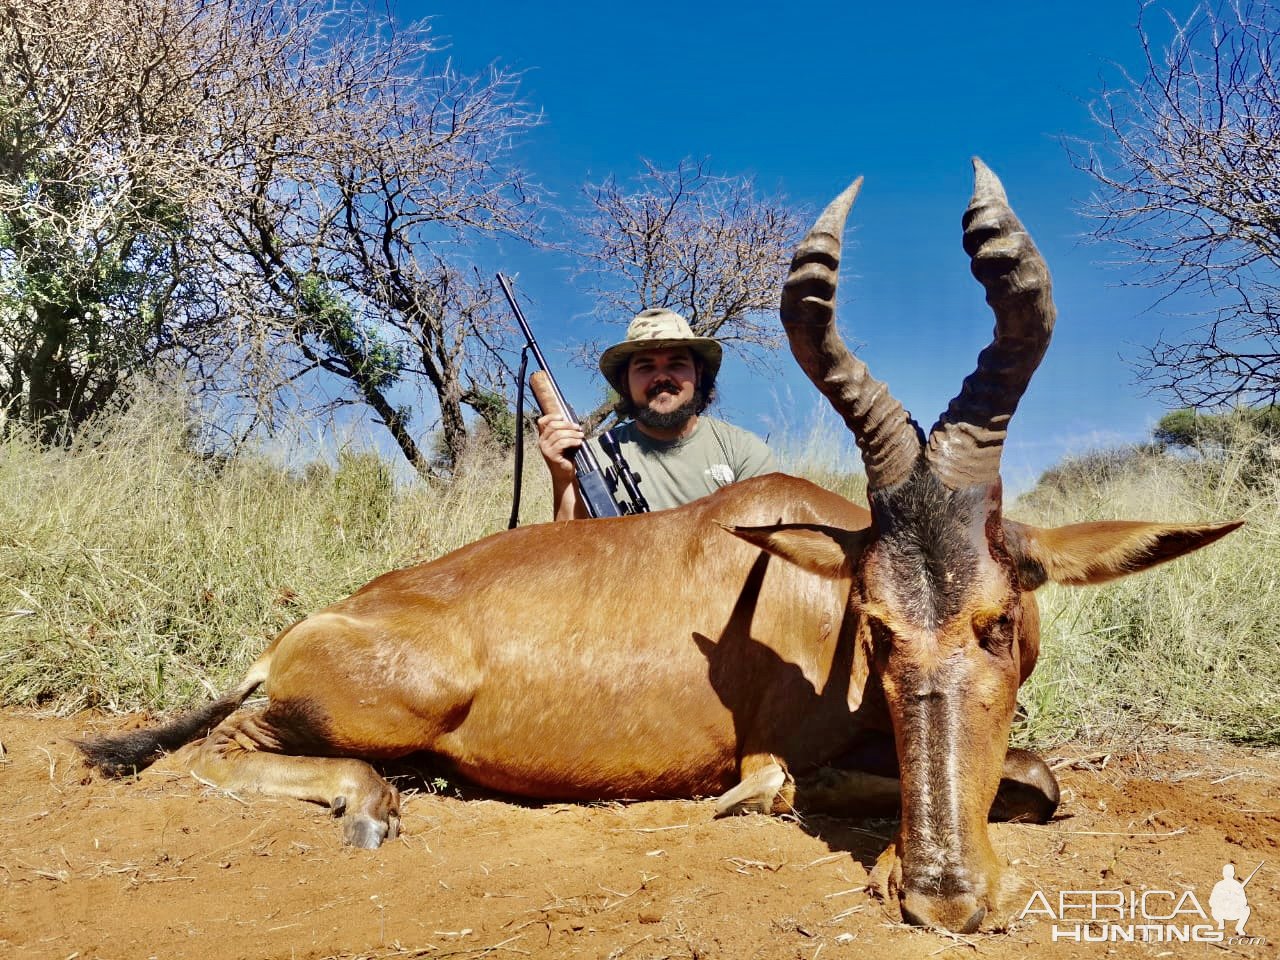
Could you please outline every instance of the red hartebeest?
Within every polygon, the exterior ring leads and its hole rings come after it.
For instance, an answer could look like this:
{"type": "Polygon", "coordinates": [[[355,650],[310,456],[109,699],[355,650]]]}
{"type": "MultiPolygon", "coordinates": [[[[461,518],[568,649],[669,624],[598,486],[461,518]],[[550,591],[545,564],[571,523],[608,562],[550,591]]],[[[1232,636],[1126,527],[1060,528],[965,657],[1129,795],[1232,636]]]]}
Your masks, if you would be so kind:
{"type": "Polygon", "coordinates": [[[104,737],[81,745],[91,761],[109,772],[127,772],[207,732],[192,761],[199,777],[230,790],[255,790],[325,803],[343,816],[347,842],[373,848],[398,830],[398,794],[368,763],[428,750],[480,785],[529,797],[581,799],[722,795],[717,812],[819,802],[854,812],[901,797],[901,828],[875,870],[882,889],[897,894],[906,920],[970,932],[1001,899],[1003,876],[985,827],[1003,774],[1032,792],[1044,817],[1056,802],[1056,785],[1042,762],[1006,750],[1017,688],[1034,667],[1040,638],[1033,591],[1046,582],[1092,584],[1152,566],[1213,542],[1239,523],[1195,526],[1111,522],[1042,530],[1002,518],[999,461],[1008,421],[1048,343],[1055,315],[1047,269],[990,171],[975,160],[975,192],[964,218],[964,245],[997,319],[994,339],[928,438],[840,340],[833,318],[841,233],[860,181],[834,201],[800,245],[782,296],[781,314],[794,354],[858,439],[867,473],[869,511],[802,480],[776,474],[735,485],[679,509],[623,518],[550,524],[497,534],[429,563],[390,573],[282,632],[233,691],[154,730],[104,737]],[[829,765],[867,735],[891,736],[901,782],[829,765]],[[258,711],[237,709],[264,682],[270,698],[258,711]]]}

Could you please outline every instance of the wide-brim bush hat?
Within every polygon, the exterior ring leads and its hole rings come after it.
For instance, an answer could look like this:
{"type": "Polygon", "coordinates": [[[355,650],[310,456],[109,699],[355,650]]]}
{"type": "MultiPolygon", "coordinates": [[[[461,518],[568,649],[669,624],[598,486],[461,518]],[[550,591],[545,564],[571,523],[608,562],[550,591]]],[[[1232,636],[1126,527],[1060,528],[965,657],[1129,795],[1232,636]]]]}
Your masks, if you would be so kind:
{"type": "Polygon", "coordinates": [[[722,362],[722,347],[715,339],[695,335],[684,317],[672,311],[661,308],[645,309],[635,316],[629,326],[624,340],[606,349],[600,357],[599,367],[606,379],[620,395],[626,396],[626,385],[620,377],[630,356],[640,351],[678,347],[687,347],[703,361],[707,373],[713,380],[722,362]]]}

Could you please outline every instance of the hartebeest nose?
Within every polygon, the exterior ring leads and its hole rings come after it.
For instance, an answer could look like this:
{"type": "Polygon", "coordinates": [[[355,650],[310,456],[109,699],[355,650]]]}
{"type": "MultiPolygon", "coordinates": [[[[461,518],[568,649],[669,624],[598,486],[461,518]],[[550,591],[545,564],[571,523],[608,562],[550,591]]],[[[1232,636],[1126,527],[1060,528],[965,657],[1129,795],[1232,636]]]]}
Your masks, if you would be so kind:
{"type": "Polygon", "coordinates": [[[975,933],[985,917],[986,910],[973,894],[960,894],[947,897],[930,896],[916,891],[904,890],[900,898],[900,906],[904,921],[912,925],[941,928],[963,934],[975,933]]]}

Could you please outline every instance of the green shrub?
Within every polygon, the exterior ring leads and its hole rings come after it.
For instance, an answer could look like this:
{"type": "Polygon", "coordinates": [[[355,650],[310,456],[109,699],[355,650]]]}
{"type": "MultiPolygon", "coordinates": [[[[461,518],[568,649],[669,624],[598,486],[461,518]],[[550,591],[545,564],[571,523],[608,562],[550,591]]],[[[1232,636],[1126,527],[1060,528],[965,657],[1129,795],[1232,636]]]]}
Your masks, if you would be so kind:
{"type": "Polygon", "coordinates": [[[1210,414],[1187,409],[1173,411],[1162,418],[1153,431],[1153,439],[1157,445],[1178,450],[1203,461],[1207,470],[1226,468],[1234,472],[1240,481],[1250,486],[1265,487],[1273,480],[1280,466],[1280,407],[1270,405],[1256,408],[1242,407],[1223,413],[1210,414]]]}

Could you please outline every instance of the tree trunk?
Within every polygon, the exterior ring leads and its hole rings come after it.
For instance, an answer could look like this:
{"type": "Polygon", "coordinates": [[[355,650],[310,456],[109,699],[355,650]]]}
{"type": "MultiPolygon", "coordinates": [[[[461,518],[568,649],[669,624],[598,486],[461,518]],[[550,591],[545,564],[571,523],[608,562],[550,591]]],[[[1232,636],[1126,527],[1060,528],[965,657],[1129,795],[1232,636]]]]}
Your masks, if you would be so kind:
{"type": "Polygon", "coordinates": [[[448,465],[451,469],[457,466],[467,446],[468,434],[463,414],[460,388],[455,379],[450,378],[445,384],[445,388],[439,394],[441,420],[445,451],[448,458],[448,465]]]}
{"type": "Polygon", "coordinates": [[[49,306],[37,312],[40,344],[30,358],[27,368],[28,389],[25,416],[27,423],[36,429],[42,443],[51,444],[57,440],[64,418],[58,381],[65,378],[65,371],[59,370],[63,363],[58,356],[66,347],[71,324],[64,310],[49,306]]]}

